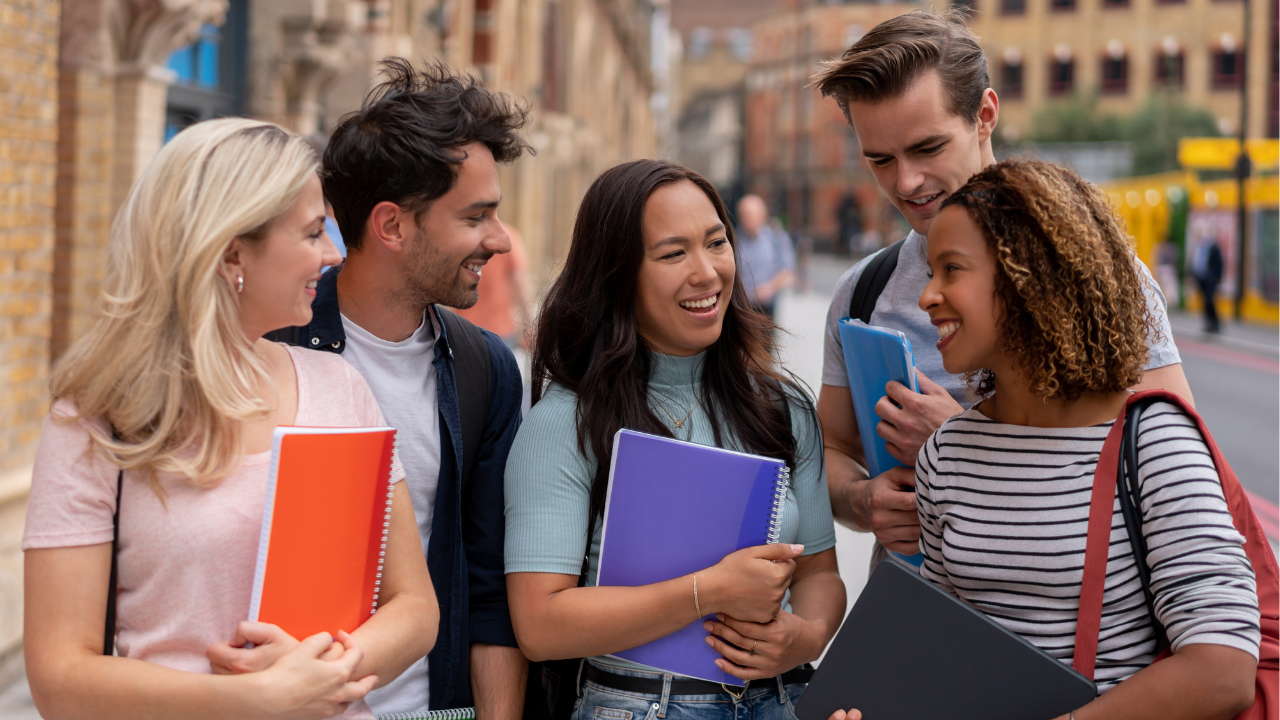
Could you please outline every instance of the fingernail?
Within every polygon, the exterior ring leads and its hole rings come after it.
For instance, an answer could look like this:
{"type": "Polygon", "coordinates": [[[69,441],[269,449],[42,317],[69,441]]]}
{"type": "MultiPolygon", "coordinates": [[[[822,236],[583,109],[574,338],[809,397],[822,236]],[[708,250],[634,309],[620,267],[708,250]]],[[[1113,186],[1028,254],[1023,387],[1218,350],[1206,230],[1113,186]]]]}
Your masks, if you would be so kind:
{"type": "Polygon", "coordinates": [[[714,644],[712,638],[709,636],[705,638],[706,643],[713,646],[714,644]]]}
{"type": "Polygon", "coordinates": [[[802,552],[805,546],[801,544],[792,544],[791,546],[794,552],[802,552]]]}
{"type": "Polygon", "coordinates": [[[716,616],[717,620],[721,622],[724,622],[726,616],[722,613],[717,613],[716,616]]]}
{"type": "Polygon", "coordinates": [[[703,625],[704,630],[711,632],[713,628],[713,626],[708,622],[704,622],[703,625]]]}

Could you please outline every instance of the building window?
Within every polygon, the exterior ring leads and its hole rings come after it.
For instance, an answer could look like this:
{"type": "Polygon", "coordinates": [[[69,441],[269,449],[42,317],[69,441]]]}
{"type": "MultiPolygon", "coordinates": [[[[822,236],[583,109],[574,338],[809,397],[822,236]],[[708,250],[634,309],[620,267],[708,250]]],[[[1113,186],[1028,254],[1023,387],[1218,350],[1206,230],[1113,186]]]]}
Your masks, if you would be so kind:
{"type": "Polygon", "coordinates": [[[1118,57],[1104,56],[1102,60],[1101,75],[1101,91],[1105,94],[1123,94],[1128,92],[1128,56],[1122,55],[1118,57]]]}
{"type": "Polygon", "coordinates": [[[1014,63],[1006,60],[1002,62],[1000,75],[1001,79],[1001,99],[1021,99],[1024,93],[1023,72],[1023,67],[1021,63],[1014,63]]]}
{"type": "Polygon", "coordinates": [[[1007,16],[1024,15],[1026,12],[1026,0],[1001,0],[1000,9],[1001,14],[1007,16]]]}
{"type": "Polygon", "coordinates": [[[1076,0],[1050,0],[1050,9],[1055,12],[1065,12],[1074,11],[1076,8],[1076,0]]]}
{"type": "Polygon", "coordinates": [[[1049,64],[1049,93],[1053,96],[1061,96],[1070,94],[1074,88],[1074,60],[1053,58],[1049,64]]]}
{"type": "Polygon", "coordinates": [[[247,0],[230,0],[223,26],[203,25],[194,44],[175,50],[170,56],[167,64],[177,77],[167,92],[164,138],[166,142],[183,129],[197,122],[214,118],[238,115],[243,112],[246,93],[245,83],[247,55],[247,0]]]}
{"type": "Polygon", "coordinates": [[[1228,90],[1240,88],[1243,65],[1242,52],[1238,50],[1230,51],[1219,49],[1212,52],[1212,64],[1211,87],[1215,90],[1228,90]]]}
{"type": "Polygon", "coordinates": [[[187,85],[206,88],[217,88],[220,83],[220,53],[222,42],[221,32],[217,26],[206,24],[201,27],[199,36],[195,43],[175,51],[169,58],[168,67],[177,74],[176,82],[187,85]]]}
{"type": "Polygon", "coordinates": [[[1165,89],[1176,90],[1182,89],[1184,84],[1184,53],[1179,50],[1172,54],[1161,52],[1157,53],[1154,64],[1155,69],[1154,80],[1157,86],[1165,89]]]}

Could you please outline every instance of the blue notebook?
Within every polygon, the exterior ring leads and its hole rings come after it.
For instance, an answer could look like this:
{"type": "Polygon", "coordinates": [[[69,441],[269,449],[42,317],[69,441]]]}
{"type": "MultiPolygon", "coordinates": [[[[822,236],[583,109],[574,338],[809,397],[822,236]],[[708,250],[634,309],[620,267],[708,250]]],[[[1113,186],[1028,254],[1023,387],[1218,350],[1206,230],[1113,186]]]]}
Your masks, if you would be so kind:
{"type": "MultiPolygon", "coordinates": [[[[604,586],[638,586],[669,580],[712,566],[735,550],[778,541],[790,474],[786,464],[779,460],[705,446],[623,429],[615,435],[599,560],[598,584],[604,586]]],[[[705,642],[707,634],[699,620],[668,636],[612,655],[677,674],[742,687],[743,681],[720,670],[713,662],[721,656],[705,642]]],[[[691,583],[688,602],[693,603],[691,583]]]]}
{"type": "MultiPolygon", "coordinates": [[[[910,340],[902,332],[886,328],[868,325],[859,320],[845,317],[838,322],[856,419],[870,476],[874,477],[891,468],[905,466],[888,452],[885,440],[878,435],[875,428],[881,419],[874,410],[875,406],[885,395],[885,387],[891,381],[897,381],[915,392],[919,392],[910,340]]],[[[906,556],[894,553],[898,557],[918,567],[922,561],[921,555],[906,556]]]]}

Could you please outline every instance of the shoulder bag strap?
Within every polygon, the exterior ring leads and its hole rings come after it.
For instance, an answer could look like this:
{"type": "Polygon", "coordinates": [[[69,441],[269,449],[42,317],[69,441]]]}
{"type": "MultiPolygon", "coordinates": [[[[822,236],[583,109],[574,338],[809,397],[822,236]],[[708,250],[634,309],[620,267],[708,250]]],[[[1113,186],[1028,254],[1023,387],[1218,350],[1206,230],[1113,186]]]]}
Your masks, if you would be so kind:
{"type": "Polygon", "coordinates": [[[1095,669],[1112,521],[1121,443],[1124,426],[1125,413],[1122,409],[1121,417],[1116,420],[1107,436],[1095,470],[1088,517],[1085,556],[1072,666],[1080,673],[1092,681],[1095,669]]]}
{"type": "Polygon", "coordinates": [[[446,327],[451,351],[459,406],[463,443],[462,478],[463,486],[467,484],[477,461],[479,447],[484,433],[491,396],[491,370],[488,346],[480,330],[474,325],[447,309],[436,305],[442,321],[446,327]]]}
{"type": "Polygon", "coordinates": [[[116,608],[118,577],[118,560],[117,556],[119,533],[119,521],[123,472],[122,468],[118,473],[115,511],[113,517],[112,557],[108,592],[107,599],[103,649],[103,655],[109,656],[114,654],[114,642],[116,631],[116,608]]]}
{"type": "Polygon", "coordinates": [[[1121,474],[1117,480],[1120,509],[1133,554],[1136,569],[1147,608],[1157,639],[1157,655],[1169,646],[1166,631],[1156,615],[1148,560],[1148,549],[1142,532],[1141,499],[1138,466],[1138,445],[1139,425],[1142,415],[1154,400],[1145,398],[1129,404],[1121,445],[1122,463],[1117,471],[1121,474]]]}
{"type": "Polygon", "coordinates": [[[870,319],[876,303],[896,268],[902,246],[907,238],[903,238],[876,254],[865,267],[856,284],[851,300],[848,317],[858,318],[865,323],[870,323],[870,319]]]}

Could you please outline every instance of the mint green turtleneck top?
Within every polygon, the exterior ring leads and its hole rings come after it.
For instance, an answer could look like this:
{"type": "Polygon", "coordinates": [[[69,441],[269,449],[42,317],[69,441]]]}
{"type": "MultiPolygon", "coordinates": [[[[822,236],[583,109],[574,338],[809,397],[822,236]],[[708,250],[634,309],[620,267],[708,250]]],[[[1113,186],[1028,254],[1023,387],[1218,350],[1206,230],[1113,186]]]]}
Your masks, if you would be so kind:
{"type": "MultiPolygon", "coordinates": [[[[581,569],[583,542],[587,531],[590,489],[597,464],[589,448],[585,454],[579,450],[576,425],[577,395],[554,382],[525,418],[511,448],[505,469],[505,507],[506,527],[504,559],[506,573],[531,572],[578,575],[581,569]]],[[[820,430],[811,404],[791,397],[791,426],[797,441],[797,455],[784,508],[780,542],[804,544],[807,556],[835,546],[834,524],[828,494],[820,430]]],[[[654,353],[648,400],[654,414],[666,424],[676,439],[712,446],[716,444],[706,408],[700,403],[703,354],[681,357],[654,353]],[[693,412],[678,430],[674,424],[693,408],[693,412]]],[[[598,522],[591,545],[587,586],[595,586],[601,529],[598,522]]],[[[626,669],[661,671],[612,657],[592,658],[598,664],[626,669]]],[[[723,448],[745,451],[722,419],[723,448]]]]}

